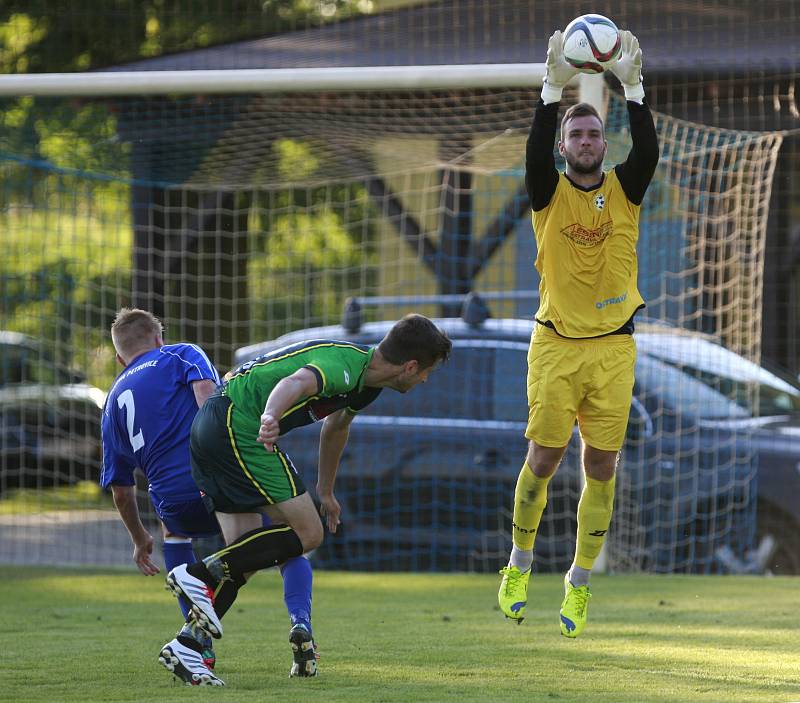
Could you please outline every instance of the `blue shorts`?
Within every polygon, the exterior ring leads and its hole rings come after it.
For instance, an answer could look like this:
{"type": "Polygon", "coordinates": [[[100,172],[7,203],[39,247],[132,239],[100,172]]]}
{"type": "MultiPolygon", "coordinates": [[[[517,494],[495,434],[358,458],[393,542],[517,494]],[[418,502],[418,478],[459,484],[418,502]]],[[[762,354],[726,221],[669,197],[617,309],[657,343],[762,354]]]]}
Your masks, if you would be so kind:
{"type": "Polygon", "coordinates": [[[215,516],[209,513],[199,493],[196,498],[181,500],[174,500],[162,499],[150,490],[150,497],[156,512],[168,531],[174,534],[186,537],[210,537],[220,533],[220,529],[215,516]]]}

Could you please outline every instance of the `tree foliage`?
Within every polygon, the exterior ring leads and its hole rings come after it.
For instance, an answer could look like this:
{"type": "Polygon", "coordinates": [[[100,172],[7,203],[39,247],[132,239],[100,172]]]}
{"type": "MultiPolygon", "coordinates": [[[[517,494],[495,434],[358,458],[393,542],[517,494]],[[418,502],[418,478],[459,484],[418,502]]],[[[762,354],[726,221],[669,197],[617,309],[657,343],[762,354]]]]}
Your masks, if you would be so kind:
{"type": "MultiPolygon", "coordinates": [[[[116,369],[105,332],[117,307],[132,303],[132,235],[131,184],[134,177],[158,182],[157,170],[140,173],[134,166],[134,149],[139,149],[137,123],[150,135],[162,121],[173,126],[153,139],[166,163],[174,163],[175,130],[202,155],[191,126],[206,124],[189,100],[161,99],[162,112],[135,114],[149,109],[148,101],[69,98],[0,98],[0,223],[8,234],[7,251],[0,269],[0,328],[19,329],[54,342],[70,361],[85,368],[94,384],[107,387],[116,369]]],[[[0,5],[0,71],[7,73],[76,72],[103,69],[149,58],[281,33],[372,10],[371,0],[47,0],[7,0],[0,5]]],[[[232,275],[248,277],[250,300],[268,293],[275,302],[268,320],[257,305],[250,322],[260,333],[282,332],[283,319],[299,323],[332,319],[342,295],[359,284],[358,272],[373,255],[371,228],[365,226],[369,204],[362,186],[346,184],[326,190],[309,190],[287,186],[262,202],[257,196],[253,202],[252,230],[215,234],[252,241],[253,251],[232,275]],[[291,310],[282,311],[281,294],[291,310]]],[[[275,145],[282,181],[300,183],[318,168],[313,146],[285,139],[275,145]]],[[[217,259],[216,246],[203,246],[196,252],[198,275],[217,259]]],[[[208,310],[197,308],[197,324],[216,325],[214,302],[208,310]]],[[[208,334],[231,347],[237,340],[217,328],[208,334]]],[[[187,317],[184,302],[193,298],[183,292],[177,315],[187,317]]],[[[165,301],[166,323],[175,322],[170,300],[165,301]]]]}
{"type": "MultiPolygon", "coordinates": [[[[353,15],[372,7],[366,0],[225,0],[105,0],[101,4],[94,0],[7,0],[0,5],[0,73],[76,72],[106,68],[166,54],[182,52],[279,33],[353,15]]],[[[72,101],[64,108],[51,101],[22,98],[0,102],[0,150],[34,159],[47,159],[60,166],[91,168],[90,163],[77,163],[69,155],[80,151],[79,134],[87,135],[98,145],[108,143],[114,122],[101,112],[83,108],[72,101]],[[54,144],[53,130],[61,130],[61,146],[54,144]],[[59,110],[68,114],[53,115],[59,110]]]]}
{"type": "Polygon", "coordinates": [[[5,73],[82,71],[107,67],[130,61],[289,31],[333,19],[339,19],[371,9],[372,3],[358,0],[224,0],[102,0],[6,0],[0,6],[0,36],[3,48],[0,52],[0,69],[5,73]]]}

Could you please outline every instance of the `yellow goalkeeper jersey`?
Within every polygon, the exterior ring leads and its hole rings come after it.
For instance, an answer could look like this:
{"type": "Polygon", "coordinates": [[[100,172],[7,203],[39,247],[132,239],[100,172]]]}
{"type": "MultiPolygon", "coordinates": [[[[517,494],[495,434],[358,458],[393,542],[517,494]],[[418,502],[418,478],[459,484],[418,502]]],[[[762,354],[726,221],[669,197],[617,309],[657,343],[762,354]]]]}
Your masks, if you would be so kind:
{"type": "Polygon", "coordinates": [[[603,181],[597,188],[585,191],[575,186],[561,172],[555,192],[546,207],[531,214],[538,252],[535,266],[540,275],[540,303],[536,318],[540,323],[549,323],[564,337],[583,338],[604,335],[620,329],[644,303],[637,287],[637,246],[640,208],[628,199],[614,170],[605,173],[603,181]]]}

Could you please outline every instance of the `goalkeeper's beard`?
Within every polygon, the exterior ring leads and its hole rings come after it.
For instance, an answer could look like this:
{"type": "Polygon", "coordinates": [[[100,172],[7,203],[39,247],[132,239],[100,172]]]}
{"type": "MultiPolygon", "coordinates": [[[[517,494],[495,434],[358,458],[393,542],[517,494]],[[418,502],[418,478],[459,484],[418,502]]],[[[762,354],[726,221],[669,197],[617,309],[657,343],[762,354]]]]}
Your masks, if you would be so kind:
{"type": "Polygon", "coordinates": [[[596,159],[588,164],[580,161],[579,157],[572,156],[568,153],[565,153],[565,159],[571,170],[582,175],[588,175],[601,172],[605,154],[601,155],[596,159]]]}

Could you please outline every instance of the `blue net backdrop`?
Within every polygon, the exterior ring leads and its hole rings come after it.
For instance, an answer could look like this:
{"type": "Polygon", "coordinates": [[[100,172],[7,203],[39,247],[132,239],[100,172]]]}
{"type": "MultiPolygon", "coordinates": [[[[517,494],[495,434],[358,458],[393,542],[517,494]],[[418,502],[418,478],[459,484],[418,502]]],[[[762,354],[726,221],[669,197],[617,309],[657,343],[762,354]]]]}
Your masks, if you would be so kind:
{"type": "MultiPolygon", "coordinates": [[[[96,99],[10,97],[0,100],[0,229],[5,247],[0,268],[0,438],[0,562],[128,564],[130,547],[109,498],[95,488],[100,458],[98,414],[116,371],[108,328],[120,305],[145,306],[163,317],[169,340],[202,344],[223,373],[248,354],[244,348],[285,335],[344,336],[377,343],[387,322],[412,309],[442,320],[456,341],[454,357],[427,385],[404,397],[387,392],[355,423],[338,482],[345,527],[313,555],[317,566],[360,569],[493,570],[508,555],[514,482],[525,452],[525,357],[536,296],[486,297],[491,317],[478,326],[461,321],[461,296],[471,291],[536,291],[535,252],[521,162],[536,90],[388,91],[96,99]],[[364,306],[362,327],[338,328],[346,298],[385,298],[382,305],[364,306]]],[[[761,369],[763,357],[795,366],[782,288],[794,280],[774,273],[791,265],[783,251],[792,236],[794,182],[786,178],[796,153],[795,56],[775,1],[736,12],[720,1],[697,11],[658,11],[648,5],[606,12],[638,34],[645,50],[647,92],[655,112],[663,157],[643,206],[639,250],[640,289],[649,305],[641,316],[635,401],[619,474],[617,504],[606,556],[611,569],[701,573],[758,570],[763,538],[792,533],[791,495],[757,488],[785,451],[764,428],[770,418],[796,411],[798,394],[790,380],[761,369]]],[[[189,38],[169,55],[121,56],[118,65],[139,70],[542,61],[547,35],[578,12],[570,3],[506,3],[500,12],[478,1],[411,4],[403,8],[331,5],[330,16],[304,17],[257,37],[216,37],[214,47],[189,38]]],[[[579,448],[575,438],[553,487],[537,547],[538,569],[565,569],[574,551],[574,515],[580,491],[579,448]]],[[[607,109],[608,167],[624,157],[630,144],[624,104],[612,79],[607,109]]],[[[315,482],[317,427],[289,435],[284,444],[312,490],[315,482]]],[[[157,528],[144,491],[139,505],[149,526],[157,528]]],[[[562,107],[578,99],[570,88],[562,107]]]]}

